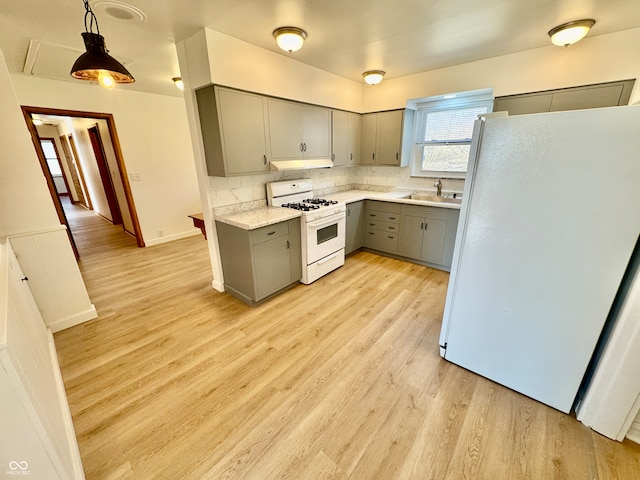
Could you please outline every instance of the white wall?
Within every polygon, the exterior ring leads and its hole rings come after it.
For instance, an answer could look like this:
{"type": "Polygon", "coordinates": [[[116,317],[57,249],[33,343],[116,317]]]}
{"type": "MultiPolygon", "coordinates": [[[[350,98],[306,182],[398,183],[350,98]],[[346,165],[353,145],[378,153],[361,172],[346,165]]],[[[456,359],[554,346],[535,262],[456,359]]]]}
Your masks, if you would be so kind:
{"type": "Polygon", "coordinates": [[[15,74],[12,78],[19,103],[23,105],[113,114],[127,172],[135,172],[140,174],[141,181],[130,181],[131,188],[145,245],[150,245],[200,233],[186,215],[201,211],[197,182],[184,102],[181,98],[129,91],[124,86],[107,91],[98,86],[77,82],[55,81],[15,74]]]}
{"type": "MultiPolygon", "coordinates": [[[[363,111],[374,111],[404,107],[409,99],[484,88],[493,88],[495,96],[500,96],[603,82],[640,78],[640,57],[637,52],[640,41],[640,27],[612,34],[589,37],[567,48],[550,45],[546,47],[398,78],[385,80],[374,88],[364,88],[363,111]]],[[[629,103],[640,103],[640,88],[637,81],[629,103]]]]}
{"type": "Polygon", "coordinates": [[[9,237],[16,242],[14,248],[25,275],[29,277],[29,284],[45,322],[55,331],[96,317],[95,307],[91,304],[65,230],[60,224],[50,193],[20,108],[3,56],[0,51],[0,103],[2,110],[0,117],[0,237],[9,237]]]}

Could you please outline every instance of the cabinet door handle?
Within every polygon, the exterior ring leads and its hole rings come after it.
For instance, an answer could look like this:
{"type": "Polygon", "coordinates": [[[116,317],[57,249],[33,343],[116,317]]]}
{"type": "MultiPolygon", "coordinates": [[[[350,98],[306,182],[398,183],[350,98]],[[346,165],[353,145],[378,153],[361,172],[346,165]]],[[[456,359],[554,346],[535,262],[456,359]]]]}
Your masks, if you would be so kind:
{"type": "Polygon", "coordinates": [[[426,221],[424,225],[424,229],[426,232],[428,225],[428,224],[426,221]]]}
{"type": "Polygon", "coordinates": [[[375,160],[375,153],[376,152],[372,153],[372,160],[375,160]]]}
{"type": "Polygon", "coordinates": [[[399,158],[399,154],[397,151],[396,156],[396,160],[400,159],[399,158]]]}
{"type": "Polygon", "coordinates": [[[306,143],[303,143],[303,151],[306,152],[307,148],[306,143]]]}
{"type": "Polygon", "coordinates": [[[286,248],[289,249],[290,247],[290,243],[288,239],[286,242],[286,248]]]}
{"type": "Polygon", "coordinates": [[[263,162],[265,166],[267,163],[267,159],[266,155],[263,155],[263,162]]]}
{"type": "Polygon", "coordinates": [[[302,153],[303,150],[303,143],[300,143],[300,144],[299,148],[302,153]]]}
{"type": "Polygon", "coordinates": [[[334,161],[335,163],[335,155],[336,154],[332,153],[332,159],[331,157],[333,163],[334,161]]]}
{"type": "Polygon", "coordinates": [[[350,160],[353,160],[353,153],[350,153],[350,160]]]}
{"type": "Polygon", "coordinates": [[[268,232],[267,235],[271,236],[271,235],[275,234],[275,231],[270,231],[272,232],[268,232]]]}
{"type": "Polygon", "coordinates": [[[422,231],[424,228],[424,222],[422,222],[420,228],[422,231]]]}
{"type": "Polygon", "coordinates": [[[347,216],[350,216],[350,209],[347,209],[347,216]]]}

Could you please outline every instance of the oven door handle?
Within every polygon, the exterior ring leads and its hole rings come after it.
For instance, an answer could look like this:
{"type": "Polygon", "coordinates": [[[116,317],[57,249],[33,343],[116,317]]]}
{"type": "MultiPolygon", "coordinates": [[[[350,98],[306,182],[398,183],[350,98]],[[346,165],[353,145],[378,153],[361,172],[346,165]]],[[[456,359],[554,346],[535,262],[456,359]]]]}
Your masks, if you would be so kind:
{"type": "Polygon", "coordinates": [[[314,229],[322,228],[331,224],[346,217],[345,211],[328,217],[313,221],[308,223],[307,226],[314,229]]]}

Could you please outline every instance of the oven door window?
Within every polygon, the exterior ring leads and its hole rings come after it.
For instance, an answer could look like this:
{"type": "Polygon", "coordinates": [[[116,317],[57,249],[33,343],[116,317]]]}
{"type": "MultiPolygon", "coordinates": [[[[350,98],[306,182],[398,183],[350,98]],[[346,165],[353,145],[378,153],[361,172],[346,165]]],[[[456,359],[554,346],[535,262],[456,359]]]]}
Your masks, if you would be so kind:
{"type": "Polygon", "coordinates": [[[317,246],[323,243],[331,240],[338,237],[338,225],[339,224],[335,223],[325,227],[317,230],[317,246]]]}

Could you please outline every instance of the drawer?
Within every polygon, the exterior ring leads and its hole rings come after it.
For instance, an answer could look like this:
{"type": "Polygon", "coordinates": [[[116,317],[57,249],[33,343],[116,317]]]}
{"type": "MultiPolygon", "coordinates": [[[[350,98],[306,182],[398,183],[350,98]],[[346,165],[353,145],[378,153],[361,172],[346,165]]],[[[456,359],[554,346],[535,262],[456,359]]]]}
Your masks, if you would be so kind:
{"type": "Polygon", "coordinates": [[[288,222],[282,222],[257,229],[251,231],[251,244],[254,245],[285,235],[289,234],[288,227],[288,222]]]}
{"type": "Polygon", "coordinates": [[[385,232],[379,230],[367,229],[364,242],[367,247],[378,250],[389,252],[397,253],[398,249],[398,233],[385,232]]]}
{"type": "Polygon", "coordinates": [[[398,233],[400,228],[398,223],[393,223],[382,221],[377,220],[367,219],[366,224],[366,229],[373,229],[378,230],[398,233]]]}
{"type": "Polygon", "coordinates": [[[372,220],[383,221],[381,222],[398,223],[399,225],[400,217],[400,213],[395,213],[376,210],[367,210],[366,215],[367,221],[372,220]]]}
{"type": "Polygon", "coordinates": [[[381,212],[386,212],[391,213],[400,214],[401,210],[402,204],[393,202],[389,202],[372,200],[366,200],[366,210],[373,210],[381,212]]]}

